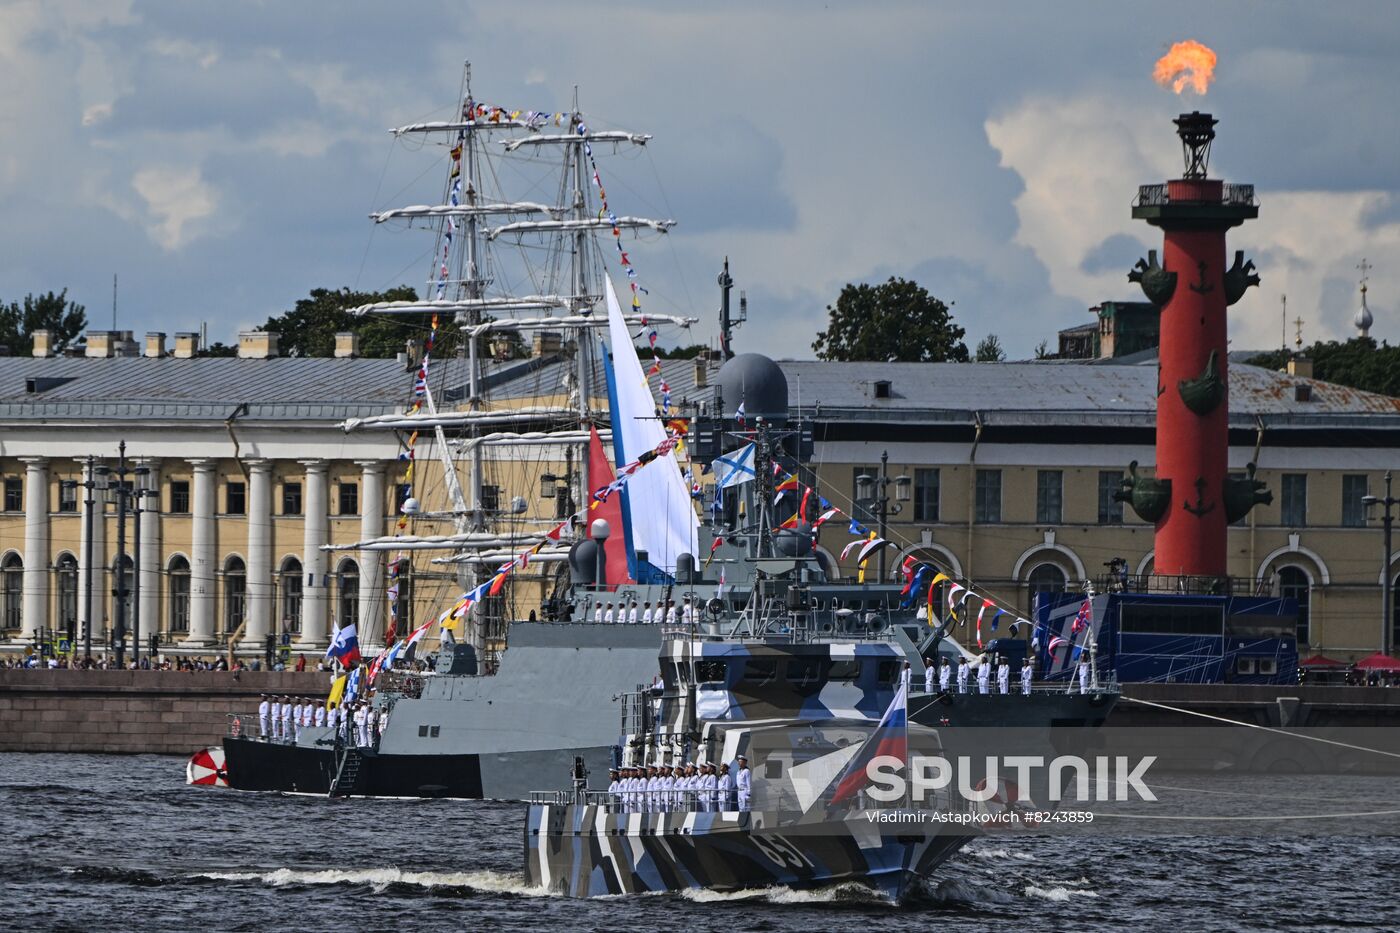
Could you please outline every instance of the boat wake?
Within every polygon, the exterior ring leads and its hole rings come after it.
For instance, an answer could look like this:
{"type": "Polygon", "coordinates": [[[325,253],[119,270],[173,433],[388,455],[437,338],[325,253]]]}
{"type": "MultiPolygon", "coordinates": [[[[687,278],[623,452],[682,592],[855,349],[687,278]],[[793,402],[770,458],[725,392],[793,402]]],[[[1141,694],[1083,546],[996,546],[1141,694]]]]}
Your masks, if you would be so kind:
{"type": "Polygon", "coordinates": [[[396,868],[307,870],[303,869],[280,868],[268,871],[236,872],[199,872],[188,877],[207,880],[261,883],[274,887],[337,885],[368,886],[375,894],[398,888],[420,888],[442,893],[454,890],[469,894],[500,894],[523,897],[552,897],[559,896],[542,888],[529,886],[517,875],[486,870],[465,872],[404,871],[396,868]]]}
{"type": "Polygon", "coordinates": [[[781,885],[726,892],[703,889],[687,889],[677,892],[679,897],[699,904],[731,902],[759,902],[778,905],[836,904],[845,905],[890,905],[890,901],[868,886],[853,882],[848,882],[824,887],[797,889],[781,885]]]}

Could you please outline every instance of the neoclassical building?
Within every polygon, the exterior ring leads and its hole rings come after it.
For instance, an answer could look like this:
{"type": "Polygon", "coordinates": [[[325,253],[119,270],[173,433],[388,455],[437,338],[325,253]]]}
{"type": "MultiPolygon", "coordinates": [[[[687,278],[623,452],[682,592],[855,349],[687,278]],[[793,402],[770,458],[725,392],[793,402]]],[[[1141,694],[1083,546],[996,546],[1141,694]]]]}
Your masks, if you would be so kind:
{"type": "MultiPolygon", "coordinates": [[[[322,550],[393,532],[398,502],[441,478],[440,465],[420,456],[415,488],[404,490],[401,436],[340,430],[343,420],[402,411],[412,384],[412,365],[402,360],[357,360],[348,341],[335,359],[277,358],[274,343],[247,334],[236,360],[197,357],[190,335],[178,335],[173,354],[152,334],[140,356],[118,356],[108,338],[90,333],[85,357],[0,358],[0,611],[0,646],[91,617],[101,633],[114,617],[113,581],[121,566],[140,562],[138,611],[144,636],[159,631],[163,646],[207,649],[241,628],[241,645],[258,650],[267,634],[288,632],[301,649],[321,649],[332,625],[358,621],[364,642],[381,639],[386,618],[386,563],[394,552],[322,550]],[[92,597],[88,603],[87,487],[112,484],[118,444],[125,440],[130,482],[143,488],[140,547],[128,520],[125,563],[117,561],[117,519],[110,493],[93,496],[92,597]]],[[[1077,588],[1123,557],[1135,581],[1152,575],[1153,528],[1112,498],[1130,461],[1150,475],[1154,456],[1155,365],[1149,356],[1097,362],[970,364],[883,364],[779,361],[788,384],[789,414],[811,420],[817,441],[812,473],[823,495],[874,528],[879,520],[856,502],[856,476],[877,475],[885,452],[889,477],[906,477],[908,497],[888,519],[889,536],[901,547],[886,563],[891,574],[907,554],[919,554],[1027,612],[1036,591],[1077,588]]],[[[1400,570],[1400,552],[1383,561],[1379,515],[1368,513],[1360,498],[1382,492],[1382,474],[1400,465],[1400,401],[1311,380],[1305,368],[1281,374],[1232,362],[1230,370],[1231,470],[1253,463],[1274,497],[1229,530],[1230,571],[1238,588],[1299,598],[1301,643],[1340,657],[1357,657],[1379,647],[1382,573],[1400,570]]],[[[543,527],[579,502],[580,468],[525,448],[493,451],[488,506],[518,532],[543,527]]],[[[531,359],[493,365],[481,386],[492,408],[556,405],[566,400],[574,366],[557,344],[545,343],[531,359]]],[[[731,412],[738,400],[715,398],[716,361],[667,360],[662,369],[677,404],[731,412]]],[[[440,611],[459,581],[422,552],[413,560],[426,585],[405,588],[400,614],[420,623],[440,611]]],[[[506,613],[522,618],[560,583],[558,564],[523,571],[506,613]]],[[[822,528],[819,545],[831,565],[850,538],[844,519],[822,528]]],[[[445,363],[439,405],[460,406],[465,395],[445,363]]],[[[424,535],[446,530],[423,519],[408,529],[424,535]]]]}

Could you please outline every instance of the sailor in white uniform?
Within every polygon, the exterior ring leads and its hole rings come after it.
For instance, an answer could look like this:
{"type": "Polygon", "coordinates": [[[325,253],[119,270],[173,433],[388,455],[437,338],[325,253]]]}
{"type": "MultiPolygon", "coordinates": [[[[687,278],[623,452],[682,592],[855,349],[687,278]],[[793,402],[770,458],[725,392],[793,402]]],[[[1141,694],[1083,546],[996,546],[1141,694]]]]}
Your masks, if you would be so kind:
{"type": "Polygon", "coordinates": [[[998,690],[1000,694],[1005,695],[1009,693],[1009,684],[1010,676],[1009,659],[1002,657],[998,666],[997,673],[998,690]]]}
{"type": "Polygon", "coordinates": [[[924,691],[927,695],[933,693],[933,689],[935,676],[935,670],[934,665],[930,662],[926,662],[924,673],[924,691]]]}
{"type": "Polygon", "coordinates": [[[593,615],[593,621],[596,623],[602,623],[603,608],[601,602],[595,602],[595,607],[593,615]]]}
{"type": "Polygon", "coordinates": [[[958,693],[963,694],[968,692],[969,669],[967,657],[961,657],[957,674],[957,685],[958,693]]]}
{"type": "Polygon", "coordinates": [[[683,602],[683,607],[681,613],[681,618],[682,624],[687,625],[693,624],[694,618],[694,611],[689,597],[686,597],[683,602]]]}
{"type": "Polygon", "coordinates": [[[280,726],[281,706],[280,697],[274,696],[269,706],[271,725],[271,730],[270,734],[271,738],[276,739],[280,738],[280,726]]]}
{"type": "Polygon", "coordinates": [[[722,811],[730,811],[734,805],[734,784],[729,763],[723,763],[720,767],[720,773],[717,779],[717,808],[722,811]]]}
{"type": "Polygon", "coordinates": [[[674,625],[677,619],[674,601],[668,599],[665,615],[665,622],[669,625],[674,625]]]}
{"type": "Polygon", "coordinates": [[[614,607],[612,603],[609,603],[604,613],[603,622],[607,624],[610,624],[614,622],[614,607]]]}
{"type": "Polygon", "coordinates": [[[718,809],[718,780],[715,773],[715,769],[713,763],[707,763],[703,766],[700,784],[702,809],[708,811],[714,811],[718,809]]]}
{"type": "Polygon", "coordinates": [[[982,655],[979,659],[978,673],[977,677],[979,694],[990,694],[990,680],[991,666],[989,660],[986,655],[982,655]]]}
{"type": "Polygon", "coordinates": [[[315,727],[322,728],[326,725],[326,710],[324,705],[319,704],[315,706],[313,721],[315,727]]]}
{"type": "Polygon", "coordinates": [[[659,769],[653,766],[647,769],[648,773],[645,786],[644,808],[646,812],[655,812],[660,809],[659,802],[659,769]]]}
{"type": "Polygon", "coordinates": [[[356,734],[357,745],[361,747],[365,747],[369,745],[368,727],[368,709],[362,704],[357,706],[354,715],[354,723],[356,734]]]}
{"type": "Polygon", "coordinates": [[[651,624],[653,621],[653,610],[649,601],[644,604],[641,620],[641,624],[651,624]]]}
{"type": "Polygon", "coordinates": [[[260,738],[265,740],[269,737],[270,721],[270,703],[267,694],[262,694],[262,698],[258,708],[259,723],[260,729],[260,738]]]}
{"type": "Polygon", "coordinates": [[[948,693],[952,671],[951,666],[947,658],[943,657],[940,664],[939,671],[939,687],[941,692],[948,693]]]}
{"type": "Polygon", "coordinates": [[[619,773],[617,769],[609,769],[609,775],[611,779],[608,787],[608,791],[610,804],[609,808],[611,812],[622,812],[621,799],[621,783],[619,777],[619,773]]]}
{"type": "Polygon", "coordinates": [[[751,774],[746,756],[740,754],[737,758],[738,769],[735,782],[738,796],[738,806],[740,811],[749,811],[751,802],[751,774]]]}
{"type": "Polygon", "coordinates": [[[630,607],[627,620],[629,624],[637,624],[639,620],[638,608],[637,603],[633,601],[630,607]]]}
{"type": "Polygon", "coordinates": [[[1027,659],[1023,664],[1020,675],[1021,679],[1021,690],[1023,695],[1027,696],[1031,695],[1032,689],[1033,667],[1033,660],[1027,659]]]}
{"type": "Polygon", "coordinates": [[[293,735],[296,741],[300,742],[303,726],[303,722],[305,711],[301,698],[297,698],[297,702],[293,705],[292,712],[292,723],[293,735]]]}
{"type": "Polygon", "coordinates": [[[1089,690],[1090,669],[1087,657],[1081,657],[1078,667],[1078,675],[1080,690],[1080,694],[1087,694],[1089,690]]]}
{"type": "Polygon", "coordinates": [[[901,684],[904,689],[906,698],[911,691],[911,687],[912,669],[910,664],[907,660],[902,662],[901,673],[901,684]]]}
{"type": "Polygon", "coordinates": [[[281,733],[280,737],[285,741],[291,741],[293,737],[292,721],[294,708],[290,697],[284,696],[281,709],[281,733]]]}

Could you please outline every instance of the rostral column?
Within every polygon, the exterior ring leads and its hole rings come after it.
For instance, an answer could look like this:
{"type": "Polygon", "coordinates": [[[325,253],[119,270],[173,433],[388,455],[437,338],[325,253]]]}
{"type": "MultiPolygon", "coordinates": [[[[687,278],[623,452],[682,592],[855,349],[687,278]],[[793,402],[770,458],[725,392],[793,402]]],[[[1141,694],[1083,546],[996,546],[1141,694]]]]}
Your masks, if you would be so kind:
{"type": "Polygon", "coordinates": [[[1226,527],[1258,503],[1271,501],[1271,495],[1253,478],[1254,464],[1243,479],[1228,477],[1228,394],[1226,309],[1260,280],[1240,251],[1226,269],[1226,231],[1258,215],[1253,185],[1231,184],[1206,177],[1216,119],[1196,111],[1174,119],[1183,147],[1185,171],[1181,178],[1140,188],[1132,216],[1163,230],[1163,253],[1159,266],[1155,250],[1129,274],[1160,311],[1155,480],[1136,476],[1136,463],[1122,493],[1142,518],[1155,523],[1155,574],[1220,578],[1227,576],[1226,527]]]}

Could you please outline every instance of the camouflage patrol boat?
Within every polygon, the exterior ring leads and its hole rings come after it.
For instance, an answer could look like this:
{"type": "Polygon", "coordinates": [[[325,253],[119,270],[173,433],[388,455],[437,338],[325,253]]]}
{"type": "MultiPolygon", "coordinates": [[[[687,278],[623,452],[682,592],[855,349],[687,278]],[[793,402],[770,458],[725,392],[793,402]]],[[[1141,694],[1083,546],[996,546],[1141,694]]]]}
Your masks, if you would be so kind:
{"type": "Polygon", "coordinates": [[[696,787],[588,791],[586,767],[577,763],[574,791],[533,794],[524,832],[527,881],[551,891],[581,897],[704,888],[725,891],[781,885],[800,888],[851,882],[863,884],[898,902],[971,838],[967,823],[939,822],[932,815],[962,812],[966,806],[948,794],[909,810],[879,810],[865,796],[846,793],[850,779],[871,755],[901,744],[907,752],[910,728],[920,733],[924,747],[938,747],[937,732],[907,722],[904,653],[892,639],[875,634],[857,638],[824,636],[792,614],[768,615],[757,598],[727,633],[717,623],[701,628],[667,628],[661,653],[662,682],[658,688],[623,697],[623,743],[618,752],[623,769],[673,767],[687,762],[702,770],[748,761],[752,764],[751,795],[696,787]]]}

